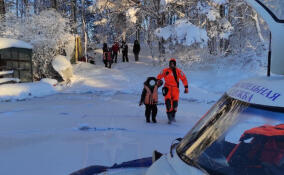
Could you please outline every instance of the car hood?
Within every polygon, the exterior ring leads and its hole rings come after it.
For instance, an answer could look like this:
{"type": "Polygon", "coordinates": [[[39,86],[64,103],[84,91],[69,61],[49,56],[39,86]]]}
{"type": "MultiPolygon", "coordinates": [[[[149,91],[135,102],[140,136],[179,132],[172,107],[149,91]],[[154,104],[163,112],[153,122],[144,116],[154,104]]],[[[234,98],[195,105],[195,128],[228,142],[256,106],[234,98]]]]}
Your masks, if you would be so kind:
{"type": "Polygon", "coordinates": [[[154,162],[152,166],[147,170],[146,175],[182,175],[186,174],[193,175],[206,175],[204,172],[194,167],[189,165],[182,161],[176,153],[175,151],[172,157],[170,154],[166,154],[162,156],[162,157],[155,162],[154,162]]]}

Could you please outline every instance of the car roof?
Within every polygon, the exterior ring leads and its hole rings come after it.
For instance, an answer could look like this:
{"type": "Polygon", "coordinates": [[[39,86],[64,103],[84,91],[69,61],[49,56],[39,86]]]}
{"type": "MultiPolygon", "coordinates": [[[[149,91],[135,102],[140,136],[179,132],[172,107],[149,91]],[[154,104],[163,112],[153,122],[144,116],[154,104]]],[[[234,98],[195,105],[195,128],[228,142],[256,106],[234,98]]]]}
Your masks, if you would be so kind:
{"type": "Polygon", "coordinates": [[[263,77],[252,78],[241,81],[237,83],[225,93],[229,96],[236,99],[253,104],[275,107],[283,107],[284,109],[284,77],[282,76],[267,77],[263,76],[263,77]]]}

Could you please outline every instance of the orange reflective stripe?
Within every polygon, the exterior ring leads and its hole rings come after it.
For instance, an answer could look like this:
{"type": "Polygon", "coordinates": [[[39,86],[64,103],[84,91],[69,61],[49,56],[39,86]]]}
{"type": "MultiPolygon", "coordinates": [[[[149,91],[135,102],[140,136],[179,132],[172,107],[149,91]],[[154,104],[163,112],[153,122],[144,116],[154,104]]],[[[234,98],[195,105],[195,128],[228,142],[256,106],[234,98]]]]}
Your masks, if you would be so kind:
{"type": "Polygon", "coordinates": [[[158,101],[158,91],[157,93],[158,89],[156,84],[152,93],[150,89],[150,88],[145,85],[144,84],[144,88],[146,89],[146,94],[144,102],[146,104],[156,104],[158,101]]]}
{"type": "Polygon", "coordinates": [[[158,102],[158,89],[157,85],[155,85],[152,96],[153,104],[154,104],[158,102]]]}
{"type": "Polygon", "coordinates": [[[145,84],[144,87],[146,89],[146,93],[144,103],[146,104],[150,104],[150,98],[151,92],[149,88],[149,86],[148,88],[145,84]]]}

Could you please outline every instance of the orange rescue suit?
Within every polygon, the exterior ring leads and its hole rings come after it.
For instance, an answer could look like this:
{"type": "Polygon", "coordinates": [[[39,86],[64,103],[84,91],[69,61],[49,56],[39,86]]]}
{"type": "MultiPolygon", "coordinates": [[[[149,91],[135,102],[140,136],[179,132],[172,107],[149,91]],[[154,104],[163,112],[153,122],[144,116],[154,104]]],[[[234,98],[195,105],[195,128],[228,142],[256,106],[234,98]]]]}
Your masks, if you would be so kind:
{"type": "Polygon", "coordinates": [[[175,68],[176,74],[176,80],[174,74],[174,73],[172,68],[165,68],[158,74],[157,79],[160,80],[164,78],[165,82],[165,83],[164,87],[168,88],[168,90],[164,97],[165,99],[166,104],[167,108],[167,112],[176,111],[177,111],[177,107],[179,98],[179,80],[181,80],[184,86],[184,87],[188,88],[188,84],[187,79],[185,75],[179,68],[175,68]],[[170,103],[170,104],[167,103],[171,102],[170,103]]]}

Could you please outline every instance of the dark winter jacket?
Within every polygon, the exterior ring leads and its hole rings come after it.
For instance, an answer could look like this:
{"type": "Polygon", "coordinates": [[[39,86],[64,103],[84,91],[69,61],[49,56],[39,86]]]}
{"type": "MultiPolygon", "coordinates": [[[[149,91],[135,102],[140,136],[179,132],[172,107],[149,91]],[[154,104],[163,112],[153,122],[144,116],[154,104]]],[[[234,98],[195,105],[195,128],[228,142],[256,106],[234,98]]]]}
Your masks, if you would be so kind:
{"type": "Polygon", "coordinates": [[[104,43],[103,46],[102,51],[103,49],[103,53],[106,52],[108,52],[108,47],[106,43],[104,43]]]}
{"type": "Polygon", "coordinates": [[[112,61],[112,51],[113,50],[110,49],[106,50],[106,52],[104,52],[104,54],[103,57],[104,55],[103,59],[107,61],[112,61]]]}
{"type": "Polygon", "coordinates": [[[121,49],[122,47],[122,52],[123,54],[127,54],[128,52],[128,45],[126,43],[122,43],[121,49]]]}
{"type": "Polygon", "coordinates": [[[157,79],[154,77],[148,77],[146,81],[144,82],[144,86],[141,96],[140,100],[140,104],[144,103],[144,104],[148,105],[146,104],[157,104],[158,100],[158,91],[157,93],[158,88],[157,83],[157,79]],[[148,83],[152,80],[156,81],[155,82],[155,84],[156,85],[152,86],[148,83]]]}
{"type": "Polygon", "coordinates": [[[135,40],[134,42],[133,51],[134,54],[139,54],[140,50],[140,45],[138,41],[139,40],[135,40]]]}

